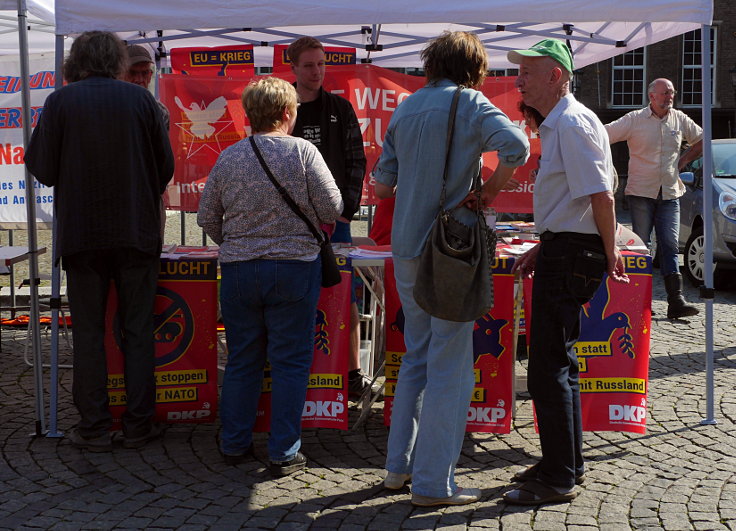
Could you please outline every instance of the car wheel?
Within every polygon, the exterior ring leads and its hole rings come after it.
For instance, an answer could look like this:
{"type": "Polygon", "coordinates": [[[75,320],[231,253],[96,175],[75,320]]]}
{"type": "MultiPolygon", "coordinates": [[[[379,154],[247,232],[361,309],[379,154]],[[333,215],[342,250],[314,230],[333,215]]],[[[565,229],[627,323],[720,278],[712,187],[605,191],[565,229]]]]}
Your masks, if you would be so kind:
{"type": "MultiPolygon", "coordinates": [[[[685,275],[693,286],[698,287],[704,284],[705,252],[705,241],[702,228],[698,227],[693,230],[685,246],[684,255],[684,271],[685,275]]],[[[723,290],[730,289],[734,284],[733,274],[727,270],[723,270],[716,266],[713,277],[714,288],[718,290],[723,290]]]]}
{"type": "Polygon", "coordinates": [[[697,287],[704,284],[704,269],[705,243],[702,227],[695,227],[692,231],[686,243],[684,251],[684,269],[685,275],[693,286],[697,287]]]}

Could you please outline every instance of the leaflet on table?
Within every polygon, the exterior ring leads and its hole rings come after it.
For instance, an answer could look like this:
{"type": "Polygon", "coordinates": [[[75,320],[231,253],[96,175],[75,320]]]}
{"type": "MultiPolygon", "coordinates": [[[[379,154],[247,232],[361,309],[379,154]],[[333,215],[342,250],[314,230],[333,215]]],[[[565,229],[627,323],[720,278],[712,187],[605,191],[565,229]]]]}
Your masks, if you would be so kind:
{"type": "Polygon", "coordinates": [[[365,245],[351,248],[349,256],[352,258],[388,258],[392,256],[390,245],[365,245]]]}
{"type": "Polygon", "coordinates": [[[173,244],[164,244],[162,248],[161,258],[169,260],[179,260],[183,258],[218,258],[219,246],[188,246],[173,244]]]}

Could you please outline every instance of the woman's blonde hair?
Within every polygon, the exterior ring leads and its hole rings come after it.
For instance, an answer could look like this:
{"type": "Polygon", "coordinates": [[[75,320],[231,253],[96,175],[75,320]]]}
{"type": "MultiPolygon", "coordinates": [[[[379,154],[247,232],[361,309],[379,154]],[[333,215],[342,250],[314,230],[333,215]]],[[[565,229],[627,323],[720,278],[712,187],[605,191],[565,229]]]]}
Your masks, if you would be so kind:
{"type": "Polygon", "coordinates": [[[267,77],[248,84],[242,93],[241,101],[254,133],[269,132],[277,128],[282,123],[282,114],[285,108],[295,113],[297,105],[297,94],[295,88],[285,80],[274,77],[267,77]]]}
{"type": "Polygon", "coordinates": [[[481,41],[475,34],[460,31],[452,32],[446,31],[433,40],[421,51],[420,56],[424,64],[425,74],[428,81],[436,81],[444,78],[467,88],[479,87],[483,82],[487,74],[488,66],[488,60],[486,51],[481,41]]]}

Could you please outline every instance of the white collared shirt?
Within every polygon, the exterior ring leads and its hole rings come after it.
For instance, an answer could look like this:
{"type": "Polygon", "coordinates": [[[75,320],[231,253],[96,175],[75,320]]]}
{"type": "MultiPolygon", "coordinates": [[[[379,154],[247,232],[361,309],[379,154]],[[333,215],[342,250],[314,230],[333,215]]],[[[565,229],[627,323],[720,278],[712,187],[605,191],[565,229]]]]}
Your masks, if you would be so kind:
{"type": "Polygon", "coordinates": [[[683,140],[692,145],[702,139],[702,129],[682,111],[671,109],[662,119],[653,113],[649,105],[645,108],[630,112],[615,121],[605,125],[611,143],[627,140],[629,150],[629,163],[627,184],[625,194],[651,198],[657,198],[661,187],[663,199],[675,199],[684,194],[685,188],[680,180],[677,165],[683,140]]]}
{"type": "Polygon", "coordinates": [[[593,112],[575,99],[571,93],[560,100],[545,119],[539,128],[542,147],[542,153],[534,191],[534,212],[536,228],[540,234],[546,231],[598,234],[591,206],[590,195],[613,189],[613,167],[608,137],[602,124],[593,112]]]}

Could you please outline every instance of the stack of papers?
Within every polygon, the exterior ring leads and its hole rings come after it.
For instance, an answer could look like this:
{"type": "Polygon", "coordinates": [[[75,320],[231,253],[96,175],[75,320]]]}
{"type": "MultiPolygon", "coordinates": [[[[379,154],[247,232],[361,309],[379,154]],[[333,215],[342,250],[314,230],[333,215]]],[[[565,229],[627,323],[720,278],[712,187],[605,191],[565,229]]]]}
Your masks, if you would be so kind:
{"type": "Polygon", "coordinates": [[[390,245],[376,245],[374,246],[366,245],[357,247],[351,249],[349,255],[352,258],[390,258],[392,255],[390,245]]]}
{"type": "Polygon", "coordinates": [[[175,260],[197,258],[217,258],[219,253],[219,246],[185,246],[173,244],[167,244],[162,246],[161,259],[175,260]]]}

